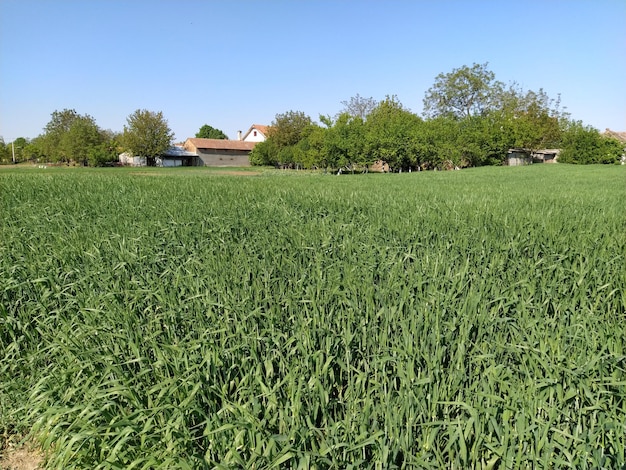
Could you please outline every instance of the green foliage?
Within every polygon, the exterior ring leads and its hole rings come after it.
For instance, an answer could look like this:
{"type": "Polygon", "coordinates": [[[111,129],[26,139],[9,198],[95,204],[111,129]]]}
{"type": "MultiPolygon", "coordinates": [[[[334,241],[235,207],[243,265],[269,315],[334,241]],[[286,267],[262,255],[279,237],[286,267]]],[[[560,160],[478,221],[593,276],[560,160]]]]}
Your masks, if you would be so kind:
{"type": "Polygon", "coordinates": [[[370,161],[382,160],[388,163],[390,167],[406,169],[414,167],[418,164],[419,138],[420,138],[422,121],[418,116],[403,107],[396,96],[387,96],[370,114],[366,122],[367,136],[367,154],[370,161]]]}
{"type": "Polygon", "coordinates": [[[484,64],[475,64],[471,67],[465,66],[437,77],[435,84],[427,93],[424,101],[426,121],[404,108],[395,95],[379,102],[357,96],[343,102],[344,110],[334,121],[328,116],[319,116],[323,127],[311,124],[310,118],[294,111],[278,115],[268,137],[271,143],[260,147],[252,155],[253,164],[272,164],[301,165],[307,168],[321,167],[346,168],[363,167],[381,159],[395,169],[472,167],[503,164],[509,148],[524,148],[530,151],[546,148],[558,148],[562,137],[562,131],[568,115],[560,106],[560,98],[553,100],[543,91],[525,91],[515,84],[505,87],[484,64]]]}
{"type": "Polygon", "coordinates": [[[503,84],[495,80],[495,74],[487,68],[489,63],[475,64],[471,67],[465,65],[448,73],[441,73],[435,79],[434,85],[426,92],[424,100],[424,114],[430,117],[451,116],[462,118],[484,115],[496,105],[497,98],[503,88],[503,84]]]}
{"type": "Polygon", "coordinates": [[[571,122],[567,129],[563,134],[562,149],[558,159],[562,163],[585,164],[591,164],[598,163],[605,164],[618,163],[625,150],[624,144],[615,139],[602,136],[597,129],[590,126],[585,126],[579,121],[575,122],[571,122]]]}
{"type": "Polygon", "coordinates": [[[296,145],[306,134],[312,123],[311,118],[306,115],[302,112],[296,111],[289,111],[282,114],[277,114],[268,131],[269,135],[268,138],[272,140],[279,150],[287,147],[296,145]]]}
{"type": "Polygon", "coordinates": [[[44,134],[38,137],[31,147],[26,146],[25,151],[29,153],[29,159],[37,158],[52,162],[71,162],[87,164],[93,160],[91,156],[103,146],[107,145],[108,135],[98,127],[93,117],[86,115],[79,115],[74,109],[65,109],[61,111],[54,111],[49,122],[44,129],[44,134]]]}
{"type": "Polygon", "coordinates": [[[146,157],[149,162],[162,155],[171,145],[174,135],[162,113],[138,109],[132,114],[128,116],[122,138],[122,145],[125,150],[133,155],[146,157]]]}
{"type": "Polygon", "coordinates": [[[222,131],[206,124],[204,124],[195,135],[196,138],[223,139],[228,139],[228,136],[222,131]]]}
{"type": "Polygon", "coordinates": [[[251,165],[266,166],[278,164],[278,150],[272,139],[269,139],[265,141],[257,143],[249,155],[251,165]]]}
{"type": "Polygon", "coordinates": [[[624,269],[623,167],[538,165],[517,169],[503,168],[350,178],[269,176],[254,178],[214,177],[202,169],[176,173],[153,170],[160,178],[142,178],[125,169],[77,171],[71,169],[23,170],[10,168],[0,171],[0,373],[0,435],[28,428],[50,453],[49,468],[592,468],[622,468],[626,463],[626,402],[624,269]]]}
{"type": "Polygon", "coordinates": [[[29,144],[28,140],[22,137],[17,138],[12,142],[5,144],[4,140],[0,136],[0,164],[19,163],[26,160],[27,151],[26,150],[29,144]]]}
{"type": "Polygon", "coordinates": [[[3,138],[1,136],[0,139],[0,164],[6,164],[11,162],[11,152],[9,146],[6,145],[3,138]]]}

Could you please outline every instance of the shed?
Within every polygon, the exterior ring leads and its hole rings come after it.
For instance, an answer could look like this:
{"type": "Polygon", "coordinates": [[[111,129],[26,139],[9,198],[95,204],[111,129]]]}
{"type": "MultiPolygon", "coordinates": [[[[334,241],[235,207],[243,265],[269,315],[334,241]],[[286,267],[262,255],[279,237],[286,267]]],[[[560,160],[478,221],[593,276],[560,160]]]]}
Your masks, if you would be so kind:
{"type": "Polygon", "coordinates": [[[182,145],[176,145],[169,148],[161,157],[156,159],[156,166],[168,167],[191,166],[196,166],[198,161],[198,155],[194,152],[188,151],[183,148],[182,145]]]}
{"type": "Polygon", "coordinates": [[[508,150],[507,157],[507,166],[518,166],[527,165],[532,163],[532,159],[528,150],[521,148],[514,148],[508,150]]]}

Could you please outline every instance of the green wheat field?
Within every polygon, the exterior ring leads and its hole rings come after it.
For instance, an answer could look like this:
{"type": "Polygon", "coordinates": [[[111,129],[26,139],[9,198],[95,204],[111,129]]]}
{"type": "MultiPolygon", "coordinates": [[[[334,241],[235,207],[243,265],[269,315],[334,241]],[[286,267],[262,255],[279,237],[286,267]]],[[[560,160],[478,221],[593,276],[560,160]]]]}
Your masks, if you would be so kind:
{"type": "Polygon", "coordinates": [[[622,468],[626,463],[626,170],[619,166],[537,165],[399,174],[336,175],[252,170],[224,174],[210,169],[168,169],[0,168],[0,444],[14,435],[32,439],[45,450],[49,468],[130,469],[247,468],[251,469],[444,468],[622,468]]]}

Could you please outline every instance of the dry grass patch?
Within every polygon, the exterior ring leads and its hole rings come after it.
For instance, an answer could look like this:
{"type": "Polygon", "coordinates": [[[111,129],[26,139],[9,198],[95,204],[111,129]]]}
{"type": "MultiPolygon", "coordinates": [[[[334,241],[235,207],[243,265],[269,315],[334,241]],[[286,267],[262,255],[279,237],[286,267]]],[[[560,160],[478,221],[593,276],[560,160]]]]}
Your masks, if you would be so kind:
{"type": "Polygon", "coordinates": [[[6,448],[0,452],[0,469],[7,470],[35,470],[45,468],[43,467],[44,457],[43,452],[32,443],[15,443],[9,442],[6,448]]]}

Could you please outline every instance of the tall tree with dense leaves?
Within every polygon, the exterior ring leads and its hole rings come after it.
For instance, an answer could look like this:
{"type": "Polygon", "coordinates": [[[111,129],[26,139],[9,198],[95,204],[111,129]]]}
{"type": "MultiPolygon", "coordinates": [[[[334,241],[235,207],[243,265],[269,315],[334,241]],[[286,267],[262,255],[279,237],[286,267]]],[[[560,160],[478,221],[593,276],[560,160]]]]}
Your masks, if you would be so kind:
{"type": "Polygon", "coordinates": [[[46,124],[42,138],[40,142],[40,146],[45,157],[50,161],[68,161],[68,156],[65,154],[62,143],[65,135],[69,132],[72,125],[80,116],[74,109],[64,109],[60,111],[56,110],[51,114],[51,120],[46,124]]]}
{"type": "Polygon", "coordinates": [[[289,111],[282,114],[277,114],[268,131],[268,139],[271,139],[279,149],[290,146],[296,145],[306,134],[312,123],[311,118],[304,113],[299,111],[289,111]]]}
{"type": "Polygon", "coordinates": [[[568,118],[568,113],[560,106],[560,96],[555,99],[550,98],[543,88],[536,92],[531,90],[525,91],[514,83],[508,89],[503,91],[498,100],[498,108],[489,112],[489,118],[500,120],[500,126],[509,130],[511,134],[512,146],[534,150],[545,148],[552,148],[558,145],[561,138],[562,127],[568,118]]]}
{"type": "Polygon", "coordinates": [[[106,138],[103,132],[96,124],[94,119],[90,116],[78,116],[71,125],[68,131],[63,134],[60,143],[60,148],[66,158],[70,161],[79,162],[86,165],[89,160],[89,154],[93,148],[97,147],[104,143],[106,138]]]}
{"type": "Polygon", "coordinates": [[[222,131],[206,124],[204,124],[195,135],[196,138],[221,139],[228,139],[228,136],[222,131]]]}
{"type": "Polygon", "coordinates": [[[83,115],[78,114],[74,109],[65,109],[61,111],[54,111],[51,115],[51,119],[44,129],[44,134],[38,138],[36,145],[38,151],[47,161],[80,162],[86,165],[89,160],[88,156],[92,149],[106,142],[106,136],[96,123],[94,118],[87,114],[83,115]]]}
{"type": "Polygon", "coordinates": [[[586,164],[605,164],[618,163],[624,152],[624,145],[616,139],[604,136],[596,129],[590,126],[585,126],[581,121],[572,121],[564,132],[562,142],[562,149],[557,160],[561,163],[586,164]]]}
{"type": "Polygon", "coordinates": [[[135,156],[141,156],[146,158],[149,165],[154,165],[156,158],[160,157],[171,145],[174,135],[162,113],[139,109],[127,117],[127,125],[125,125],[122,140],[124,150],[135,156]]]}
{"type": "Polygon", "coordinates": [[[487,68],[489,63],[475,64],[471,67],[467,66],[455,69],[448,73],[441,73],[436,77],[434,85],[426,92],[424,100],[424,114],[428,117],[436,117],[442,115],[449,115],[461,118],[483,115],[495,105],[496,98],[503,87],[502,83],[495,80],[495,74],[487,68]]]}
{"type": "Polygon", "coordinates": [[[366,150],[368,157],[371,161],[381,160],[387,162],[392,169],[407,169],[417,166],[419,159],[419,138],[422,119],[404,107],[395,96],[387,96],[369,116],[365,126],[367,143],[366,150]]]}

